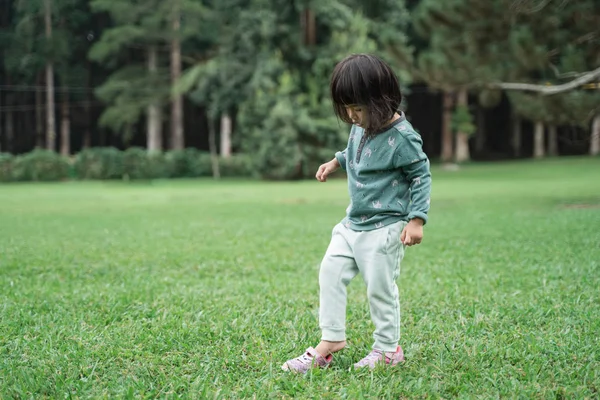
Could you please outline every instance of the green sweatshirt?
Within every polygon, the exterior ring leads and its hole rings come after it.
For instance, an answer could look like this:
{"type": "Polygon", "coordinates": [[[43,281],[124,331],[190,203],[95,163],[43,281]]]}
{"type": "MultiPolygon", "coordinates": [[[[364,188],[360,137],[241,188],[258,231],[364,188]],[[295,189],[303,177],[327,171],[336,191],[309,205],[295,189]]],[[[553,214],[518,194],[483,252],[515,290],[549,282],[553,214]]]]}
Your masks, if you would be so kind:
{"type": "Polygon", "coordinates": [[[430,203],[431,182],[430,165],[427,155],[422,151],[422,139],[403,115],[370,140],[364,137],[364,129],[353,124],[346,149],[335,154],[342,168],[347,172],[350,203],[346,211],[347,215],[342,221],[347,227],[356,230],[370,230],[403,220],[408,221],[416,217],[421,218],[426,224],[430,203]]]}

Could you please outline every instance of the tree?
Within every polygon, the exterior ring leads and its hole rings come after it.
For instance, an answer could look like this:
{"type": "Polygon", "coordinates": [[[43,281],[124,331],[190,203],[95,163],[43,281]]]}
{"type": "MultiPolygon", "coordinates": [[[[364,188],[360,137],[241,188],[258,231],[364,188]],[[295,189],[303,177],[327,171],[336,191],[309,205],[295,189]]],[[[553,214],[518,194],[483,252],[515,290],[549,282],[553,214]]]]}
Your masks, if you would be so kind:
{"type": "MultiPolygon", "coordinates": [[[[55,9],[58,5],[55,0],[40,0],[31,2],[21,1],[16,2],[16,7],[14,31],[8,35],[9,43],[6,51],[5,68],[8,76],[23,82],[35,82],[38,73],[44,70],[45,82],[46,119],[45,128],[46,149],[55,150],[56,142],[54,83],[54,61],[64,55],[64,49],[53,30],[54,23],[53,18],[56,14],[55,9]]],[[[11,112],[7,116],[7,125],[11,125],[8,131],[13,132],[11,112]]]]}
{"type": "MultiPolygon", "coordinates": [[[[181,16],[179,0],[174,0],[172,12],[172,26],[171,53],[171,79],[172,84],[176,84],[180,78],[182,66],[181,57],[181,40],[180,36],[181,26],[180,22],[181,16]]],[[[180,150],[184,148],[183,113],[183,98],[181,94],[176,94],[172,100],[171,117],[171,128],[172,148],[180,150]]]]}
{"type": "Polygon", "coordinates": [[[448,162],[453,159],[458,162],[466,161],[470,158],[468,141],[471,134],[475,131],[471,126],[468,99],[468,92],[479,89],[474,83],[473,77],[479,73],[480,65],[474,63],[470,55],[479,44],[474,42],[472,32],[481,28],[482,21],[492,10],[488,2],[476,3],[470,0],[450,0],[442,2],[431,0],[424,0],[418,4],[414,12],[413,27],[420,38],[427,40],[427,45],[419,47],[415,53],[414,72],[416,79],[427,83],[429,87],[440,90],[443,94],[442,119],[442,161],[448,162]],[[456,136],[456,153],[454,153],[452,137],[452,108],[456,95],[456,112],[463,122],[456,136]]]}
{"type": "Polygon", "coordinates": [[[60,95],[60,108],[61,112],[60,133],[61,154],[67,156],[71,154],[71,111],[72,105],[84,100],[88,91],[85,87],[87,82],[88,65],[84,60],[90,45],[85,34],[90,23],[91,15],[84,0],[53,0],[60,1],[55,24],[56,28],[54,31],[55,41],[61,45],[61,55],[54,63],[55,68],[59,83],[58,88],[60,95]]]}
{"type": "Polygon", "coordinates": [[[13,29],[3,34],[7,41],[0,41],[0,46],[5,42],[4,68],[7,74],[17,82],[32,86],[19,86],[20,101],[35,103],[34,107],[24,106],[20,108],[26,115],[32,108],[33,114],[21,121],[27,125],[31,121],[35,121],[35,137],[32,142],[39,147],[44,146],[51,150],[55,150],[59,141],[61,153],[68,156],[71,152],[71,142],[70,121],[72,102],[84,94],[85,63],[81,61],[87,52],[88,42],[85,35],[91,16],[84,0],[38,0],[15,2],[13,29]],[[55,103],[59,103],[60,119],[60,138],[57,142],[55,114],[57,108],[55,103]],[[30,99],[29,92],[35,92],[34,98],[30,99]],[[46,116],[42,118],[44,101],[46,116]]]}
{"type": "Polygon", "coordinates": [[[108,12],[114,22],[115,26],[103,32],[101,38],[92,48],[89,55],[92,60],[115,66],[115,61],[128,60],[128,65],[115,71],[102,86],[98,88],[96,94],[109,105],[100,118],[100,123],[126,135],[130,134],[133,126],[145,109],[147,118],[147,146],[149,151],[162,151],[161,100],[165,98],[168,84],[159,72],[158,46],[163,38],[160,32],[163,15],[158,11],[161,5],[157,2],[152,2],[96,0],[91,5],[94,12],[108,12]],[[140,62],[145,55],[146,61],[146,72],[140,62]]]}
{"type": "MultiPolygon", "coordinates": [[[[56,135],[55,128],[54,111],[55,107],[54,102],[54,74],[53,63],[51,59],[46,59],[46,91],[47,95],[46,99],[47,117],[47,135],[46,142],[48,150],[55,150],[55,139],[56,135]]],[[[49,43],[52,39],[52,0],[44,0],[44,15],[45,37],[49,43]]]]}
{"type": "MultiPolygon", "coordinates": [[[[577,2],[552,0],[537,2],[517,0],[499,0],[488,2],[481,2],[473,0],[450,0],[442,2],[423,0],[416,8],[414,21],[415,31],[428,41],[428,46],[416,53],[416,75],[431,86],[448,93],[466,87],[470,90],[480,93],[490,89],[524,90],[550,94],[571,90],[600,76],[598,52],[594,39],[600,35],[600,3],[590,0],[577,2]],[[560,80],[571,80],[563,84],[560,80]]],[[[447,159],[449,139],[444,141],[443,158],[447,159]]],[[[542,131],[541,122],[537,121],[538,140],[542,131]]],[[[536,106],[540,107],[547,103],[539,101],[536,106]]]]}
{"type": "Polygon", "coordinates": [[[475,126],[473,123],[473,119],[468,107],[467,93],[466,89],[460,89],[458,95],[456,111],[454,112],[452,124],[455,132],[456,132],[455,161],[460,163],[469,160],[469,149],[468,140],[469,136],[473,134],[475,130],[475,126]]]}
{"type": "MultiPolygon", "coordinates": [[[[313,168],[344,145],[347,133],[335,118],[328,91],[328,79],[336,63],[351,52],[377,52],[390,60],[392,54],[383,47],[395,44],[399,50],[404,39],[400,34],[392,35],[392,27],[409,21],[402,2],[384,1],[369,3],[365,1],[305,1],[291,2],[283,0],[230,0],[223,2],[215,1],[211,7],[221,24],[216,30],[218,34],[209,59],[186,71],[178,89],[189,94],[192,100],[209,108],[210,119],[231,115],[232,110],[237,110],[237,127],[233,141],[243,151],[254,155],[254,169],[263,177],[273,179],[298,178],[314,174],[313,168]],[[390,29],[386,31],[379,22],[389,17],[376,11],[378,7],[389,12],[390,29]],[[369,19],[370,11],[374,19],[369,19]]],[[[407,81],[403,68],[396,68],[403,81],[407,81]]]]}
{"type": "MultiPolygon", "coordinates": [[[[490,82],[490,86],[508,90],[528,91],[548,95],[558,94],[574,90],[587,83],[600,78],[600,59],[598,55],[597,39],[600,34],[600,3],[594,0],[568,1],[559,1],[545,0],[536,5],[526,1],[504,1],[510,13],[511,24],[504,47],[512,51],[508,55],[518,56],[516,60],[531,73],[519,82],[490,82]]],[[[507,76],[501,76],[500,79],[509,80],[507,76]]]]}
{"type": "MultiPolygon", "coordinates": [[[[127,62],[125,67],[117,68],[109,78],[97,91],[98,96],[109,104],[100,120],[101,124],[128,136],[144,111],[147,118],[147,145],[149,151],[159,151],[163,149],[162,138],[163,105],[169,100],[172,79],[176,79],[179,74],[181,60],[179,48],[184,33],[192,33],[191,22],[183,29],[179,23],[178,15],[184,15],[197,24],[204,9],[201,4],[190,0],[151,1],[95,0],[92,4],[92,9],[97,12],[108,12],[114,22],[115,26],[105,31],[100,40],[90,51],[90,59],[109,65],[117,64],[115,60],[127,62]],[[164,57],[161,57],[162,50],[171,47],[171,78],[165,67],[164,57]],[[146,66],[142,67],[144,58],[146,66]]],[[[175,113],[171,141],[172,146],[183,148],[183,133],[181,119],[181,100],[175,97],[173,107],[175,113]]]]}
{"type": "Polygon", "coordinates": [[[518,102],[514,106],[518,108],[529,106],[518,100],[533,101],[540,110],[536,121],[534,154],[540,156],[544,153],[542,119],[546,119],[549,136],[549,154],[557,153],[557,132],[556,127],[560,124],[566,124],[589,127],[593,112],[590,104],[594,103],[594,97],[583,93],[582,85],[598,79],[600,75],[600,60],[597,43],[597,39],[600,35],[600,3],[592,0],[572,1],[550,1],[536,3],[521,1],[505,1],[511,22],[501,31],[506,40],[498,40],[495,45],[499,50],[494,64],[514,67],[497,69],[495,78],[488,81],[487,86],[514,92],[530,93],[534,96],[509,95],[518,102]]]}
{"type": "Polygon", "coordinates": [[[591,136],[590,145],[590,155],[595,156],[600,154],[600,114],[597,114],[593,120],[591,136]]]}

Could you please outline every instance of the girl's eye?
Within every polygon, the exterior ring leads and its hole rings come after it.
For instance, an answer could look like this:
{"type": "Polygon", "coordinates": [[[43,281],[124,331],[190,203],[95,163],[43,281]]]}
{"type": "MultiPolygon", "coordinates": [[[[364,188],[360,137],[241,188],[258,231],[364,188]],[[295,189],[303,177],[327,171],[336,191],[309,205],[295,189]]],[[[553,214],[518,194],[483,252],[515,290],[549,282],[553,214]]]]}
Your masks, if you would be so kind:
{"type": "Polygon", "coordinates": [[[357,108],[356,107],[355,112],[362,112],[362,109],[361,108],[357,108]]]}

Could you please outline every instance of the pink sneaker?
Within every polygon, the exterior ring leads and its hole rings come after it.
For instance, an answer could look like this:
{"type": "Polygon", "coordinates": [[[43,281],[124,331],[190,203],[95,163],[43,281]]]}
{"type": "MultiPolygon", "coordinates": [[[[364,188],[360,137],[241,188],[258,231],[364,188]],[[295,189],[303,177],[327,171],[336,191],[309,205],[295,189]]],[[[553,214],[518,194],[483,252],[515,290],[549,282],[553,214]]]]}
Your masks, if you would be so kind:
{"type": "Polygon", "coordinates": [[[373,369],[379,364],[394,366],[399,363],[404,361],[404,356],[402,348],[399,345],[395,353],[386,353],[380,350],[375,349],[370,352],[367,356],[355,364],[354,365],[355,368],[359,368],[368,367],[371,369],[373,369]]]}
{"type": "Polygon", "coordinates": [[[327,357],[324,357],[317,352],[313,347],[308,348],[304,354],[296,358],[286,361],[282,366],[283,370],[295,372],[300,373],[306,373],[311,368],[327,368],[332,362],[333,357],[330,353],[327,357]]]}

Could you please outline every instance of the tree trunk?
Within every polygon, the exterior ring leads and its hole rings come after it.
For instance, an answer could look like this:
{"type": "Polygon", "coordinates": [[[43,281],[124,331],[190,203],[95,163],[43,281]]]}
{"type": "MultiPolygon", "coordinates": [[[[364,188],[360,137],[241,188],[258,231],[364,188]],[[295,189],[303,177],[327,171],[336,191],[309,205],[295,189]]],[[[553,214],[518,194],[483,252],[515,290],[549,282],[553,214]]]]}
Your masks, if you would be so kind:
{"type": "Polygon", "coordinates": [[[303,35],[303,44],[307,46],[312,46],[316,44],[316,23],[315,14],[313,10],[307,7],[300,15],[301,21],[301,27],[303,35]]]}
{"type": "MultiPolygon", "coordinates": [[[[92,122],[91,113],[91,108],[92,94],[91,90],[87,90],[84,105],[84,110],[86,123],[82,145],[83,149],[91,148],[91,126],[92,122]]],[[[92,77],[91,64],[88,60],[87,65],[87,84],[88,88],[92,87],[92,77]]]]}
{"type": "Polygon", "coordinates": [[[216,144],[216,140],[215,135],[216,137],[214,118],[209,117],[208,123],[209,133],[209,148],[211,156],[211,161],[213,176],[216,180],[220,178],[220,172],[218,154],[216,144]]]}
{"type": "Polygon", "coordinates": [[[511,141],[513,152],[514,157],[521,157],[521,147],[522,147],[521,143],[522,133],[521,118],[517,115],[513,113],[512,124],[512,134],[511,141]]]}
{"type": "Polygon", "coordinates": [[[534,131],[534,158],[542,158],[545,156],[544,135],[544,123],[540,121],[536,121],[534,131]]]}
{"type": "MultiPolygon", "coordinates": [[[[47,60],[46,65],[46,113],[46,120],[47,124],[46,131],[46,146],[48,150],[55,151],[56,147],[55,109],[54,98],[54,74],[52,61],[47,60]]],[[[52,37],[51,4],[51,0],[44,0],[45,10],[45,30],[46,38],[49,42],[52,37]]]]}
{"type": "Polygon", "coordinates": [[[591,139],[590,146],[590,155],[595,156],[600,155],[600,113],[594,117],[592,125],[591,139]]]}
{"type": "Polygon", "coordinates": [[[441,158],[443,162],[451,162],[453,158],[453,139],[451,121],[452,119],[453,95],[450,91],[444,91],[443,96],[442,123],[442,139],[441,158]]]}
{"type": "MultiPolygon", "coordinates": [[[[179,33],[180,29],[180,14],[178,1],[176,1],[173,13],[172,25],[173,37],[171,47],[171,76],[173,86],[180,79],[182,66],[181,63],[181,53],[179,33]]],[[[172,148],[176,150],[184,149],[183,111],[183,96],[179,94],[174,97],[172,102],[171,121],[171,138],[172,148]]]]}
{"type": "Polygon", "coordinates": [[[556,125],[549,125],[548,130],[548,154],[549,156],[554,157],[558,155],[557,129],[556,125]]]}
{"type": "Polygon", "coordinates": [[[230,157],[231,153],[231,143],[232,123],[230,115],[228,113],[224,113],[221,117],[221,123],[220,142],[221,140],[220,152],[222,157],[226,158],[230,157]]]}
{"type": "Polygon", "coordinates": [[[38,84],[36,88],[35,97],[35,104],[36,102],[35,111],[35,115],[36,143],[36,147],[40,149],[44,147],[43,108],[43,95],[42,90],[43,78],[40,74],[38,81],[38,84]]]}
{"type": "Polygon", "coordinates": [[[61,106],[61,142],[60,151],[62,156],[68,157],[70,154],[70,128],[69,97],[68,92],[66,87],[65,89],[61,106]]]}
{"type": "MultiPolygon", "coordinates": [[[[470,160],[469,149],[469,134],[462,132],[458,131],[456,134],[456,152],[455,159],[457,163],[458,163],[470,160]]],[[[468,94],[465,89],[461,89],[458,94],[457,103],[457,107],[468,107],[468,94]]]]}
{"type": "MultiPolygon", "coordinates": [[[[160,104],[156,99],[152,104],[148,106],[147,121],[147,150],[150,152],[160,152],[162,149],[162,133],[161,129],[162,123],[160,104]]],[[[155,46],[150,46],[148,50],[148,66],[150,74],[152,75],[156,74],[158,61],[157,60],[157,51],[155,46]]]]}
{"type": "Polygon", "coordinates": [[[3,105],[2,100],[2,92],[0,89],[0,153],[3,152],[2,149],[3,148],[2,145],[3,127],[3,120],[2,106],[3,105]]]}

